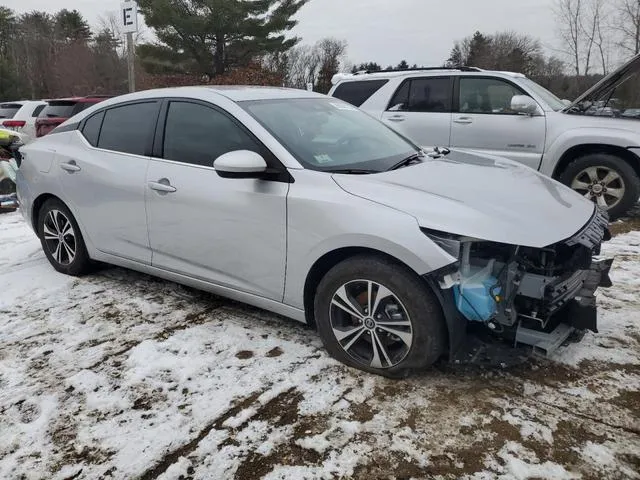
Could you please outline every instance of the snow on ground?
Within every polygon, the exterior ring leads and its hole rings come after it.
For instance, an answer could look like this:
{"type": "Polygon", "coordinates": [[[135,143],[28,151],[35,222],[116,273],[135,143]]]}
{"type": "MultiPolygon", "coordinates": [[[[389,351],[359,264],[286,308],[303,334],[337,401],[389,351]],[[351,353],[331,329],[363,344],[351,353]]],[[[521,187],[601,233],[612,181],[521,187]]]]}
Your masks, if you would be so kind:
{"type": "Polygon", "coordinates": [[[5,479],[301,479],[456,478],[483,479],[613,479],[640,478],[640,231],[620,235],[607,245],[606,254],[616,254],[613,288],[600,294],[601,334],[587,334],[582,343],[566,347],[551,359],[538,359],[508,369],[440,366],[407,380],[393,381],[350,370],[328,357],[315,333],[304,326],[249,307],[122,269],[106,269],[78,280],[57,274],[47,263],[37,240],[18,214],[0,214],[0,478],[5,479]]]}

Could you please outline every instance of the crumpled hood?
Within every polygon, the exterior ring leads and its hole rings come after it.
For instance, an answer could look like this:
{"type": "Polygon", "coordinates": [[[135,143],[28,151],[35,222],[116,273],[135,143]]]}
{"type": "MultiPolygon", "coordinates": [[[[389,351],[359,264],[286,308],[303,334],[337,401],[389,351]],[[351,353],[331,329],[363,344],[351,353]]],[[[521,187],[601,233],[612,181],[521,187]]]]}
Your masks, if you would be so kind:
{"type": "Polygon", "coordinates": [[[595,205],[565,186],[529,168],[502,158],[453,150],[449,155],[394,171],[370,175],[334,175],[334,179],[341,188],[350,193],[407,213],[415,217],[421,227],[503,243],[540,248],[548,246],[571,237],[589,221],[595,210],[595,205]]]}

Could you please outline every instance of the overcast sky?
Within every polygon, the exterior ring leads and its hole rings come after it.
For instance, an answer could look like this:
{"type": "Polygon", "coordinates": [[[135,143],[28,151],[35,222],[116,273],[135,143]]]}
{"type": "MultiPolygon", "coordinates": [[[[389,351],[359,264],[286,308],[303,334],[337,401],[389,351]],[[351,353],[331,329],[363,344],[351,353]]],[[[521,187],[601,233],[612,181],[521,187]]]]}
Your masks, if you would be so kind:
{"type": "MultiPolygon", "coordinates": [[[[298,14],[300,22],[294,32],[305,43],[313,43],[319,39],[330,36],[345,40],[349,43],[348,58],[354,63],[376,61],[384,66],[406,59],[410,64],[439,65],[447,58],[454,42],[478,30],[490,33],[501,30],[512,30],[538,37],[549,52],[557,45],[556,28],[552,11],[553,0],[311,0],[298,14]]],[[[19,12],[42,10],[54,12],[62,8],[77,9],[95,26],[100,15],[110,10],[119,11],[120,1],[114,0],[2,0],[4,5],[19,12]]]]}

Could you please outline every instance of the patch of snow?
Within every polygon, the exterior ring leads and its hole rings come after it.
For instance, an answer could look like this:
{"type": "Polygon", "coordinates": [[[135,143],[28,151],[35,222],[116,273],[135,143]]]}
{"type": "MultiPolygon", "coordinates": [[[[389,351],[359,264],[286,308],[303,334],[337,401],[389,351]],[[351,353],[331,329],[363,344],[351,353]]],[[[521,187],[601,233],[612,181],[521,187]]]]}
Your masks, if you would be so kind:
{"type": "Polygon", "coordinates": [[[620,455],[640,448],[640,441],[618,428],[598,424],[598,433],[605,431],[607,441],[575,445],[585,461],[582,466],[562,466],[562,455],[542,464],[533,451],[509,440],[494,426],[496,418],[515,426],[526,440],[548,449],[560,421],[577,421],[587,416],[621,426],[632,424],[637,413],[612,401],[620,393],[639,388],[640,376],[624,364],[640,364],[640,343],[631,337],[640,333],[638,287],[640,267],[640,233],[616,237],[606,249],[620,254],[613,273],[615,286],[600,297],[601,332],[563,350],[550,364],[550,379],[530,370],[453,370],[437,368],[406,380],[392,381],[350,369],[328,357],[314,331],[274,315],[121,269],[107,269],[79,279],[58,275],[46,262],[38,241],[17,214],[0,215],[0,281],[4,286],[0,298],[0,478],[110,478],[114,480],[136,478],[170,459],[159,478],[232,479],[252,458],[264,462],[267,479],[328,479],[353,476],[393,476],[398,460],[426,473],[437,467],[436,458],[449,459],[458,478],[576,478],[573,468],[588,476],[598,475],[598,462],[608,462],[611,471],[627,472],[620,455]],[[486,471],[472,472],[473,462],[464,461],[470,445],[481,445],[478,455],[486,459],[486,471]],[[560,364],[578,365],[584,360],[592,360],[588,375],[578,368],[574,371],[560,364]]]}

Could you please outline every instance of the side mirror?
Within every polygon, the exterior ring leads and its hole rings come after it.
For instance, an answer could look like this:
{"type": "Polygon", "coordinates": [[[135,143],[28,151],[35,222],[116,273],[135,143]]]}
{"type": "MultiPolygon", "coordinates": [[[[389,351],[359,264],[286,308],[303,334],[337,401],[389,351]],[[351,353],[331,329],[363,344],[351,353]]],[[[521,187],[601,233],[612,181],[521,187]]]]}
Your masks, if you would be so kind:
{"type": "Polygon", "coordinates": [[[214,168],[220,177],[225,178],[259,178],[263,176],[267,169],[267,164],[263,157],[257,153],[247,150],[239,150],[226,153],[217,158],[213,163],[214,168]]]}
{"type": "Polygon", "coordinates": [[[567,99],[562,99],[561,101],[566,107],[567,105],[567,107],[572,105],[573,103],[573,102],[567,99]]]}
{"type": "Polygon", "coordinates": [[[535,115],[538,111],[538,105],[533,98],[525,95],[517,95],[512,97],[511,104],[511,110],[524,115],[535,115]]]}

